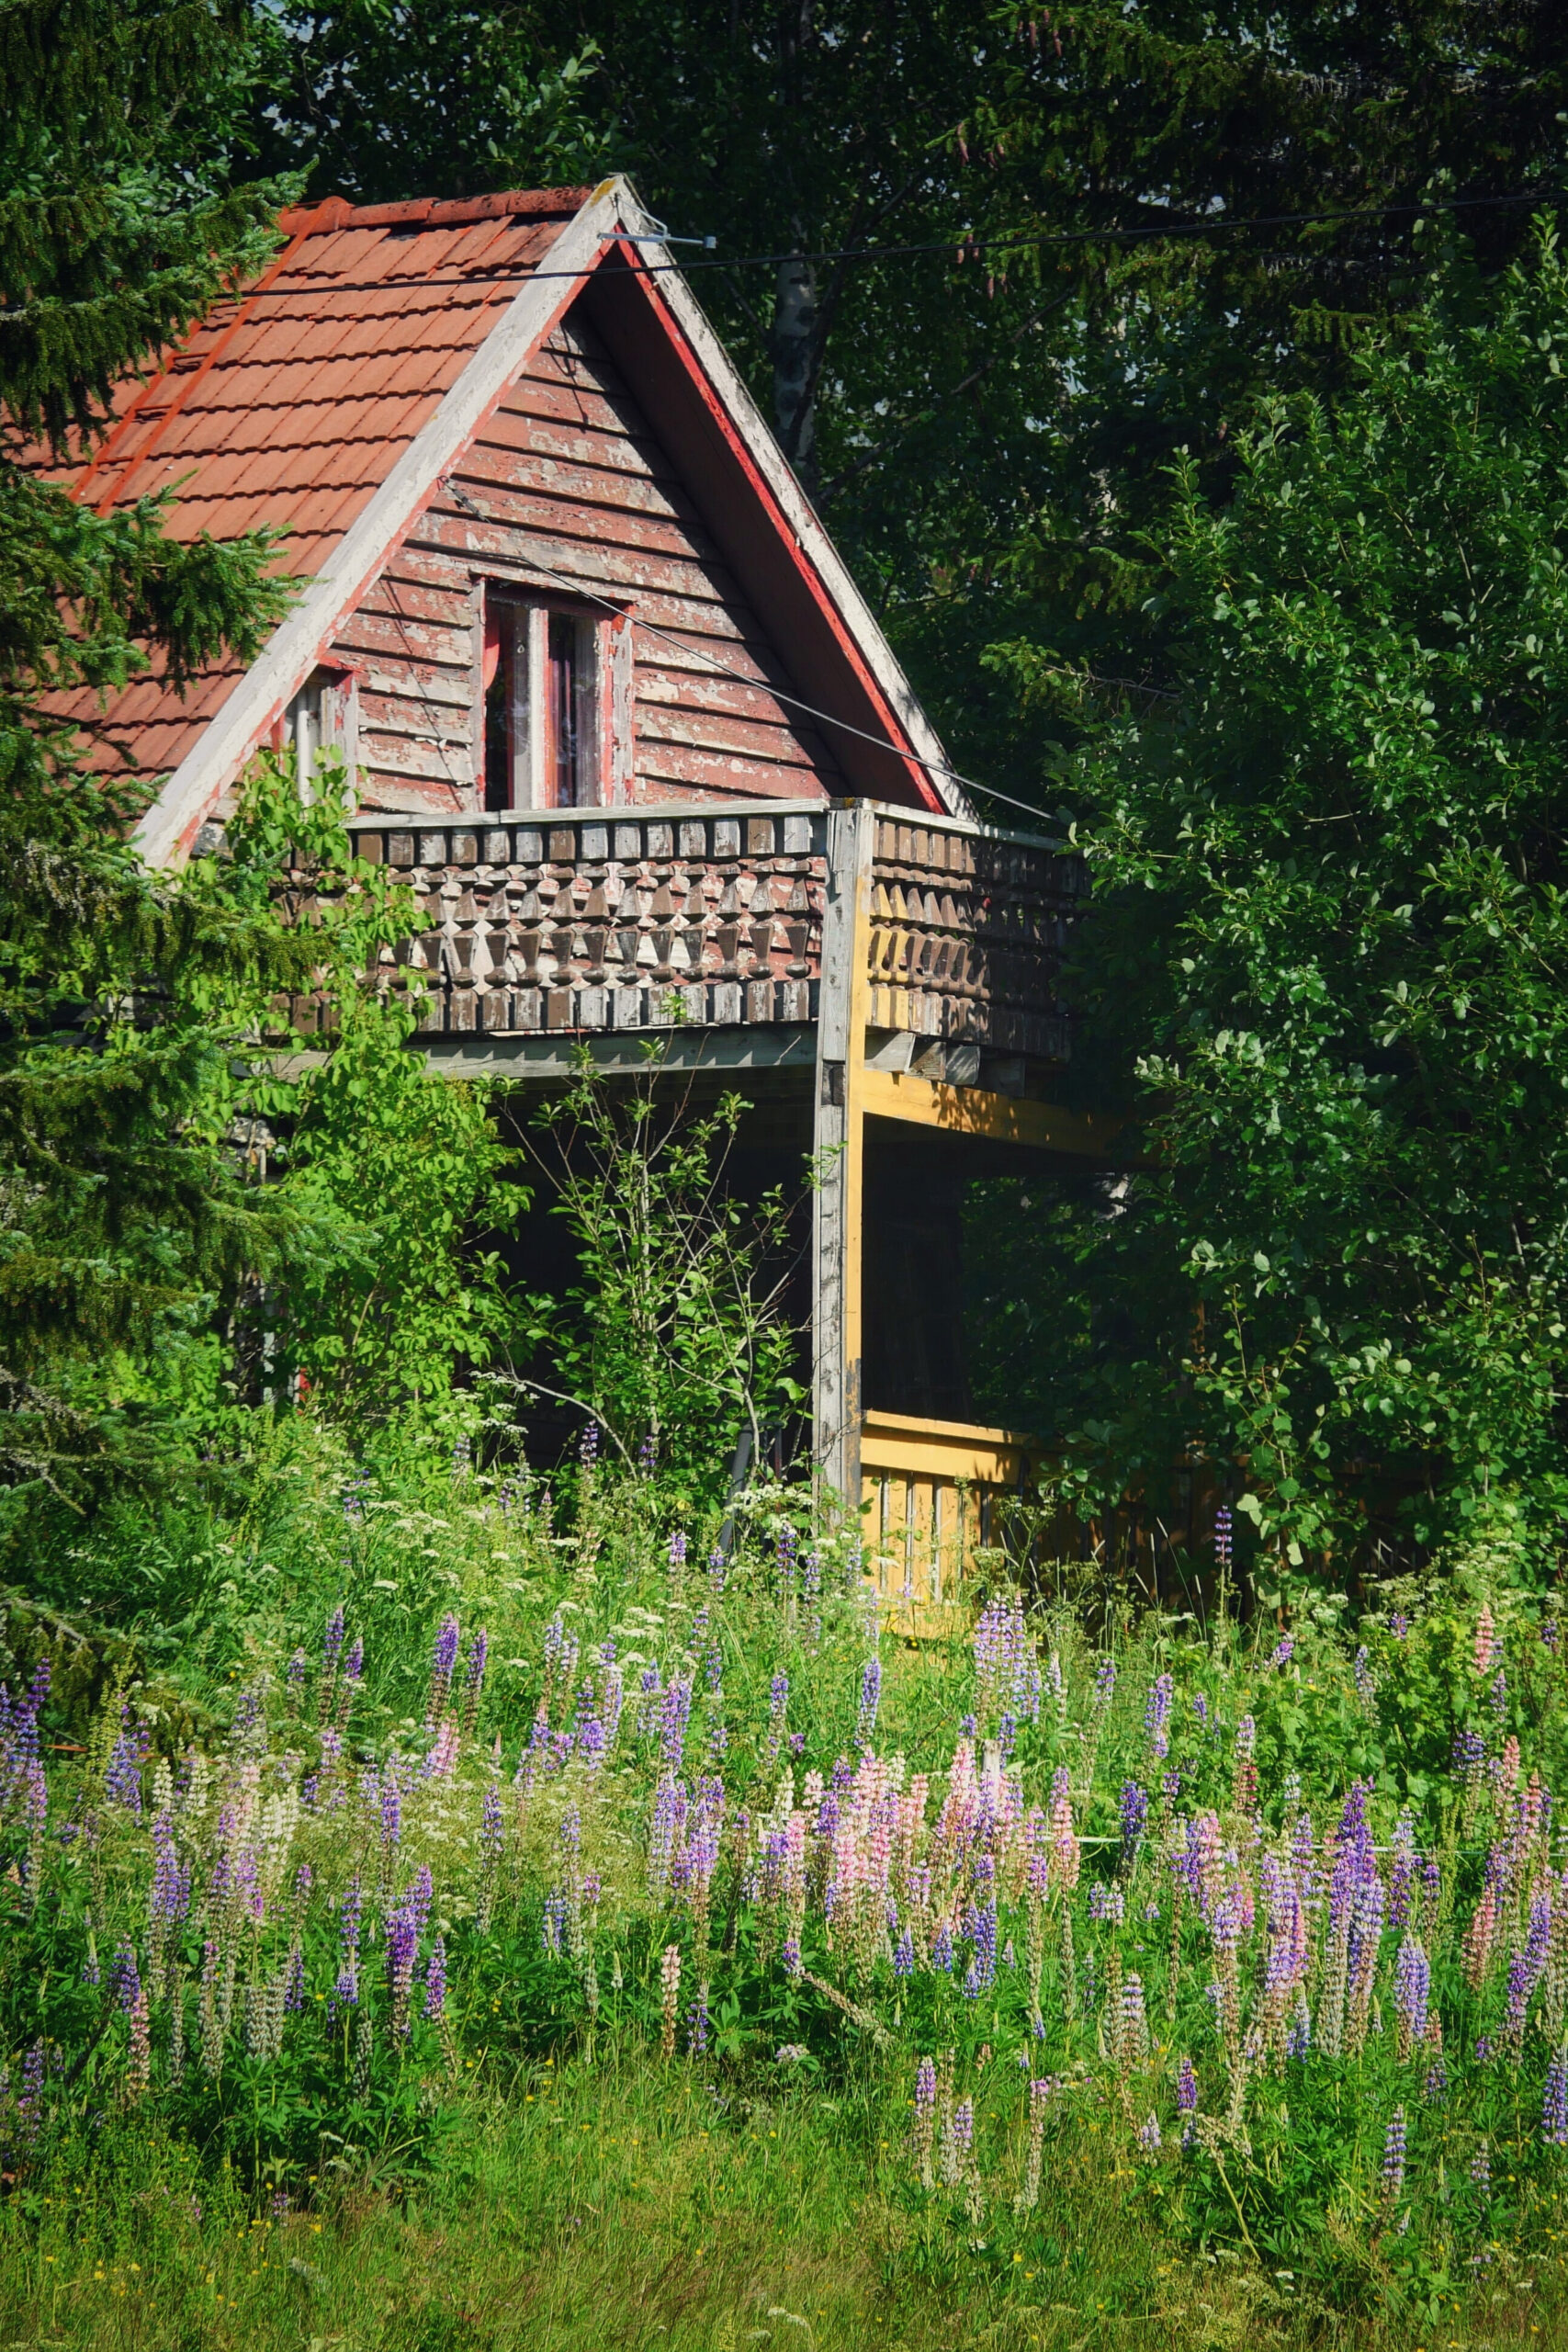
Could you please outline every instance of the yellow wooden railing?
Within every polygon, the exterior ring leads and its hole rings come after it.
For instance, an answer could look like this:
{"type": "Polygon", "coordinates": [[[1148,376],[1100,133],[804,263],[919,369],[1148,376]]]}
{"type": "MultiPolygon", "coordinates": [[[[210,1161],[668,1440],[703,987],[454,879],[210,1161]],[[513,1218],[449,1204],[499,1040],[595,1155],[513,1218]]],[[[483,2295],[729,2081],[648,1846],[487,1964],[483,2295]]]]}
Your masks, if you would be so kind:
{"type": "Polygon", "coordinates": [[[1032,1439],[1002,1430],[871,1411],[863,1419],[860,1446],[866,1569],[884,1603],[884,1623],[916,1634],[949,1632],[961,1621],[976,1550],[1000,1541],[998,1505],[1030,1491],[1039,1453],[1032,1439]]]}

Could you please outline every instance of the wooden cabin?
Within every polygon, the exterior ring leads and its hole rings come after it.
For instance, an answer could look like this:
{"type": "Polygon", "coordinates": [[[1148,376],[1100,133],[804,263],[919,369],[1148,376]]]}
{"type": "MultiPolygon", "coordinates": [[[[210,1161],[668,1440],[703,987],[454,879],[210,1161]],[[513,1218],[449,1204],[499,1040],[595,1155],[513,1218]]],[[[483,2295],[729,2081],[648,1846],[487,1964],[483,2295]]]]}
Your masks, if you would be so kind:
{"type": "Polygon", "coordinates": [[[595,188],[355,208],[336,198],[285,216],[286,243],[265,273],[123,397],[113,429],[73,486],[104,510],[172,486],[179,534],[283,526],[278,561],[302,583],[295,606],[254,665],[218,665],[180,696],[155,674],[76,713],[104,769],[157,788],[137,838],[150,861],[175,862],[215,840],[237,778],[259,746],[288,747],[305,793],[323,745],[347,761],[360,854],[402,873],[434,921],[404,952],[429,978],[423,1046],[438,1066],[499,1075],[531,1091],[560,1083],[583,1040],[605,1070],[633,1067],[649,1033],[666,1030],[671,1070],[719,1073],[754,1100],[776,1145],[829,1155],[810,1241],[814,1447],[826,1477],[870,1504],[867,1536],[889,1597],[950,1597],[996,1497],[1026,1476],[1027,1441],[970,1421],[954,1329],[952,1202],[977,1170],[1100,1157],[1106,1138],[1053,1100],[1070,1046],[1055,979],[1083,876],[1056,842],[980,824],[909,684],[653,224],[620,179],[595,188]]]}

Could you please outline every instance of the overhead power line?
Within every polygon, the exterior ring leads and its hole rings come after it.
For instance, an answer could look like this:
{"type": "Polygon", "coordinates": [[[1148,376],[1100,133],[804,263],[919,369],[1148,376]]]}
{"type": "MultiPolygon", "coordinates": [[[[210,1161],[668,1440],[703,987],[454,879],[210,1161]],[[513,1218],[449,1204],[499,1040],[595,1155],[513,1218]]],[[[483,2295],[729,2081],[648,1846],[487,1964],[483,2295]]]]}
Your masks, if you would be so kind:
{"type": "MultiPolygon", "coordinates": [[[[769,680],[766,688],[773,698],[807,717],[937,775],[1049,823],[1049,813],[967,777],[945,763],[931,761],[785,692],[769,680]]],[[[637,629],[685,657],[705,662],[713,672],[751,687],[757,683],[716,656],[678,639],[638,616],[634,609],[629,615],[637,629]]],[[[615,616],[627,613],[626,603],[607,598],[584,584],[578,576],[565,573],[530,553],[522,559],[525,567],[570,590],[574,595],[615,616]]],[[[480,521],[502,524],[505,518],[487,512],[483,504],[448,477],[442,485],[454,503],[480,521]]]]}
{"type": "MultiPolygon", "coordinates": [[[[1299,226],[1507,208],[1552,201],[1550,191],[1535,190],[1502,195],[1249,216],[1206,215],[1187,220],[1100,226],[1073,231],[984,233],[966,232],[928,242],[780,252],[727,258],[705,249],[710,241],[703,238],[704,252],[684,262],[643,263],[646,275],[688,275],[699,269],[776,268],[786,264],[870,261],[950,254],[959,262],[982,260],[988,255],[1060,247],[1177,238],[1201,238],[1251,229],[1299,226]]],[[[468,275],[360,281],[330,278],[256,288],[229,300],[297,299],[302,295],[447,287],[479,290],[513,277],[528,282],[581,279],[585,270],[552,270],[520,263],[513,266],[486,266],[468,275]]],[[[611,232],[605,242],[658,244],[688,241],[652,236],[639,241],[632,232],[611,232]]]]}

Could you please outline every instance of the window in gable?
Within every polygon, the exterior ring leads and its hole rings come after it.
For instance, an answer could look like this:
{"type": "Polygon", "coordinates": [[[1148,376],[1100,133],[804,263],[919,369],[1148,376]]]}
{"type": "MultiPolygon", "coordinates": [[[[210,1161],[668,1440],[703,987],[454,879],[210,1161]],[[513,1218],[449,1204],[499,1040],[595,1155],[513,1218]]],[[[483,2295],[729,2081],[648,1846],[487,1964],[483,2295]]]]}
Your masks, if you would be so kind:
{"type": "Polygon", "coordinates": [[[483,678],[483,798],[486,808],[600,806],[606,797],[600,721],[603,623],[568,607],[545,605],[488,585],[485,590],[483,678]]]}
{"type": "Polygon", "coordinates": [[[358,715],[356,681],[352,672],[318,666],[289,702],[283,721],[282,746],[291,757],[300,799],[308,805],[314,800],[322,754],[336,755],[344,763],[344,779],[350,790],[354,790],[358,715]]]}

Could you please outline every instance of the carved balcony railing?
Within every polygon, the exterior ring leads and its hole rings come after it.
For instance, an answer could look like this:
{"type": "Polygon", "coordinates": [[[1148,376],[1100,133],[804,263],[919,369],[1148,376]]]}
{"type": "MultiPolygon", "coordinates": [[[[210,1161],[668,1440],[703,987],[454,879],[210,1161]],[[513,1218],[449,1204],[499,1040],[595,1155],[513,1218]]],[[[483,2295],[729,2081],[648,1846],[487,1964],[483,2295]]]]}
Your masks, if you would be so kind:
{"type": "Polygon", "coordinates": [[[352,821],[360,855],[403,876],[430,922],[399,954],[426,976],[425,1033],[503,1035],[809,1022],[815,1017],[825,875],[824,810],[783,810],[777,802],[724,809],[683,808],[566,810],[420,825],[385,816],[352,821]]]}
{"type": "Polygon", "coordinates": [[[919,820],[879,813],[875,828],[871,900],[869,1024],[1058,1063],[1069,1057],[1068,1023],[1056,1000],[1056,980],[1069,929],[1086,887],[1082,862],[1041,841],[985,831],[950,820],[919,820]]]}
{"type": "MultiPolygon", "coordinates": [[[[523,1038],[546,1035],[813,1024],[818,1019],[825,907],[834,889],[858,901],[866,1024],[943,1046],[950,1078],[980,1051],[1055,1064],[1068,1057],[1068,1025],[1055,991],[1066,939],[1084,888],[1081,862],[1040,840],[879,809],[865,831],[870,873],[831,872],[832,813],[826,806],[770,801],[513,813],[458,821],[367,813],[351,820],[360,855],[403,878],[428,922],[395,953],[425,981],[422,1029],[428,1037],[523,1038]]],[[[288,875],[283,882],[298,902],[306,878],[288,875]]],[[[310,1004],[300,1003],[296,1019],[314,1027],[310,1004]]]]}

